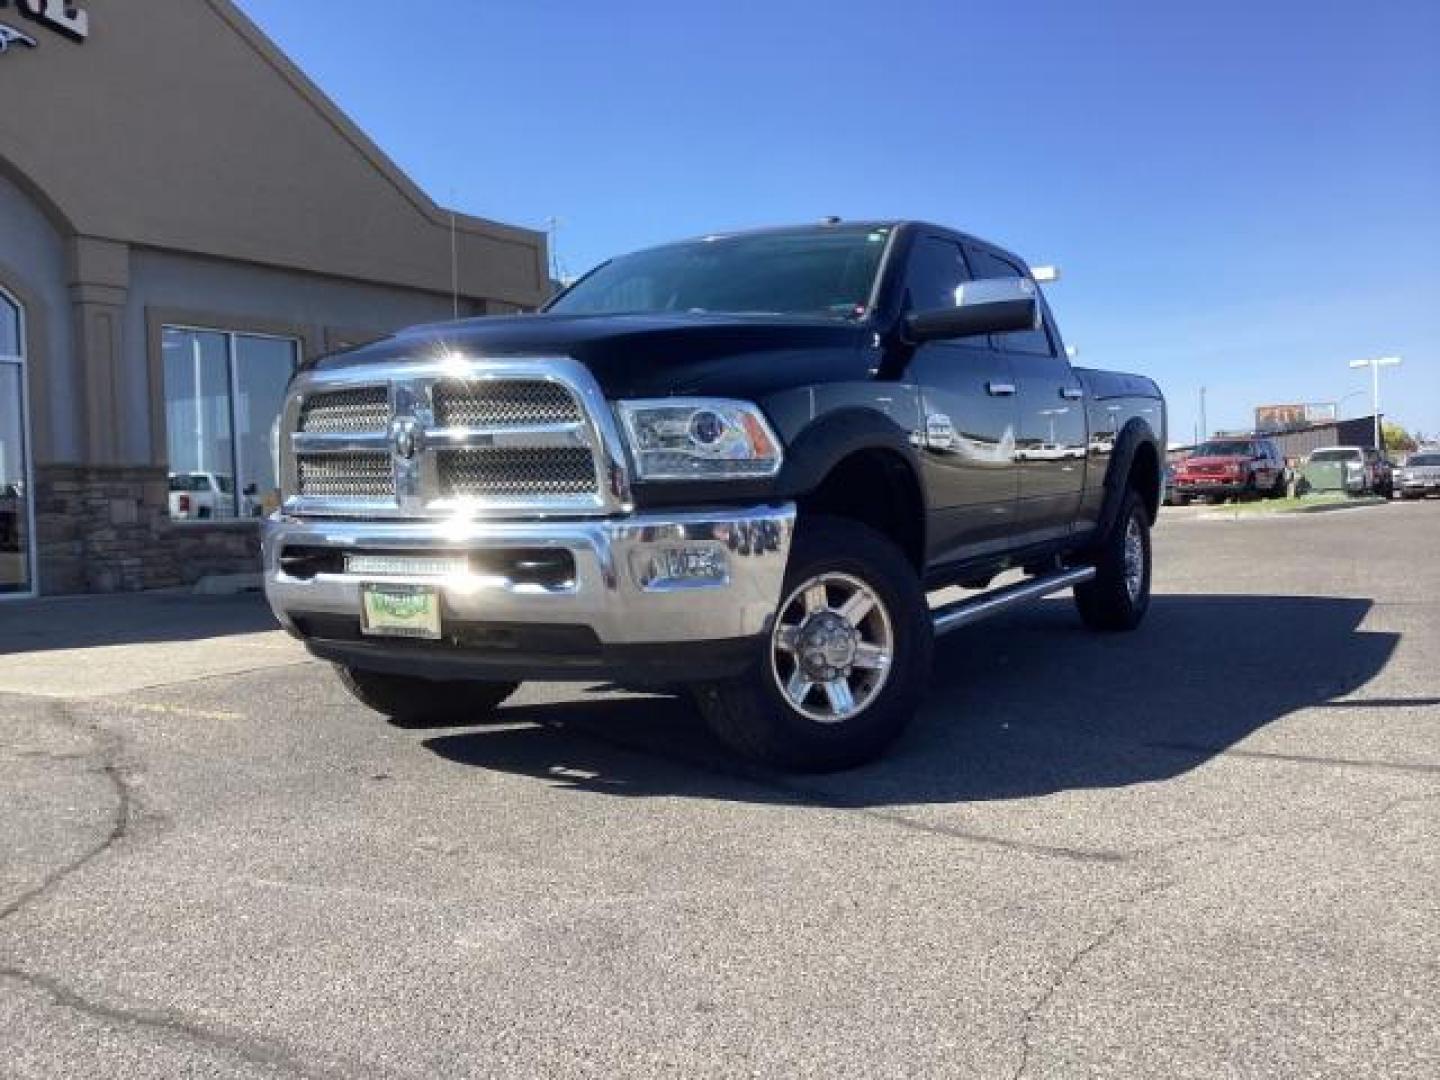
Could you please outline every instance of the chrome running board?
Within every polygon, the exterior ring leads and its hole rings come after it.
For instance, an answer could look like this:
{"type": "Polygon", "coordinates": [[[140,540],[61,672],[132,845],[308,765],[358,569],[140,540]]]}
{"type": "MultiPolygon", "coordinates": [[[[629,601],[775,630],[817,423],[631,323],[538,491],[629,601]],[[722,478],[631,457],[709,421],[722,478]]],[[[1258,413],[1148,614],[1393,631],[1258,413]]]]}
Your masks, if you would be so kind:
{"type": "Polygon", "coordinates": [[[1036,600],[1067,588],[1090,581],[1097,575],[1094,567],[1085,566],[1029,579],[947,605],[932,612],[934,632],[937,636],[981,620],[1024,603],[1036,600]]]}

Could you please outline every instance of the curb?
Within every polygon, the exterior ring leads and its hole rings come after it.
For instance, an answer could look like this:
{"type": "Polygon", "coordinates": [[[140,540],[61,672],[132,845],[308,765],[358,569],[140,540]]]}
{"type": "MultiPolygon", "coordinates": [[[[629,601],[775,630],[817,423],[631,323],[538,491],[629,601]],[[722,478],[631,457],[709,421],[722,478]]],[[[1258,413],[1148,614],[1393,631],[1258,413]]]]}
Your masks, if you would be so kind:
{"type": "Polygon", "coordinates": [[[197,595],[224,596],[236,595],[244,592],[259,591],[262,587],[262,577],[260,572],[208,575],[199,579],[190,591],[197,595]]]}
{"type": "Polygon", "coordinates": [[[1232,509],[1227,512],[1218,508],[1197,515],[1197,520],[1226,521],[1253,520],[1286,516],[1303,515],[1359,509],[1389,504],[1390,500],[1376,496],[1318,503],[1308,506],[1300,506],[1281,509],[1244,511],[1232,509]]]}

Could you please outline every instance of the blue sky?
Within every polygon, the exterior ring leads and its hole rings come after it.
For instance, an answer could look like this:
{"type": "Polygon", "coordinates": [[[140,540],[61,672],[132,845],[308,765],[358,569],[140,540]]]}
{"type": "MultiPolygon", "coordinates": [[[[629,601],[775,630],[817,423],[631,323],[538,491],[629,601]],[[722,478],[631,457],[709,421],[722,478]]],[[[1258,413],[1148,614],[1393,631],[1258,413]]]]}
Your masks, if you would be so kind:
{"type": "Polygon", "coordinates": [[[1399,353],[1406,363],[1383,374],[1382,409],[1405,425],[1440,434],[1440,4],[1432,0],[1165,3],[1127,2],[745,3],[351,0],[347,4],[240,0],[241,6],[407,171],[439,201],[471,213],[538,228],[558,217],[558,256],[572,274],[620,251],[715,229],[810,220],[825,215],[929,218],[987,237],[1065,273],[1048,295],[1081,363],[1151,373],[1168,392],[1174,437],[1193,432],[1199,387],[1207,386],[1210,427],[1246,427],[1254,404],[1342,399],[1345,416],[1368,411],[1368,374],[1346,368],[1353,357],[1399,353]]]}

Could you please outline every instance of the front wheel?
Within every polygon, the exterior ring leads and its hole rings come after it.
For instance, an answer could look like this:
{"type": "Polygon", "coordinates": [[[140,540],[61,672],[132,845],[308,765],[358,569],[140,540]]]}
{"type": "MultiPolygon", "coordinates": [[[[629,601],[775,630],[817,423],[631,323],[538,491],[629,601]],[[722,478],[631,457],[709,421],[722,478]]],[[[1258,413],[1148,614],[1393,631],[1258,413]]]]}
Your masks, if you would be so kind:
{"type": "Polygon", "coordinates": [[[1134,629],[1143,619],[1150,602],[1152,557],[1149,515],[1137,492],[1132,489],[1126,492],[1116,519],[1093,553],[1093,563],[1097,572],[1092,580],[1074,588],[1074,594],[1077,607],[1083,622],[1093,630],[1114,632],[1134,629]]]}
{"type": "Polygon", "coordinates": [[[848,519],[817,517],[801,520],[791,552],[782,599],[751,676],[706,684],[695,690],[699,707],[715,734],[735,751],[769,764],[796,771],[823,772],[855,767],[879,756],[899,735],[918,708],[929,673],[933,634],[928,605],[917,573],[900,550],[880,533],[848,519]]]}
{"type": "Polygon", "coordinates": [[[519,682],[492,682],[452,680],[431,680],[410,676],[396,675],[337,665],[337,672],[343,685],[362,703],[387,717],[394,726],[409,728],[444,727],[484,723],[491,719],[495,709],[519,687],[519,682]]]}

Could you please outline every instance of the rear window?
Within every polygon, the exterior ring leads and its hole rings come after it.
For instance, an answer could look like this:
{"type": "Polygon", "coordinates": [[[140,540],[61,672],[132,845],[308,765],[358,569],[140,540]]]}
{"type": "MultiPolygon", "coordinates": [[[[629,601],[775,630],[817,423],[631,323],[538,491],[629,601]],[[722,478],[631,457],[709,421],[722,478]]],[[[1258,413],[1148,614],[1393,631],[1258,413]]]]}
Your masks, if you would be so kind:
{"type": "Polygon", "coordinates": [[[1248,457],[1256,455],[1253,443],[1242,441],[1212,441],[1200,445],[1195,451],[1193,456],[1200,457],[1220,457],[1241,456],[1248,457]]]}
{"type": "Polygon", "coordinates": [[[1410,456],[1407,461],[1407,466],[1440,466],[1440,454],[1419,454],[1410,456]]]}
{"type": "Polygon", "coordinates": [[[1316,451],[1310,456],[1310,461],[1319,463],[1328,462],[1334,462],[1355,461],[1361,458],[1360,450],[1338,449],[1316,451]]]}

